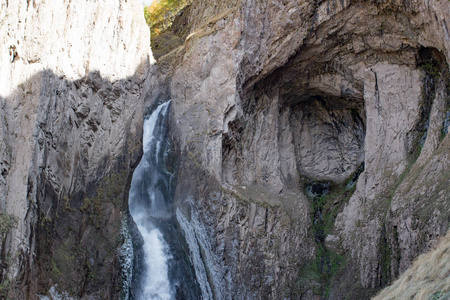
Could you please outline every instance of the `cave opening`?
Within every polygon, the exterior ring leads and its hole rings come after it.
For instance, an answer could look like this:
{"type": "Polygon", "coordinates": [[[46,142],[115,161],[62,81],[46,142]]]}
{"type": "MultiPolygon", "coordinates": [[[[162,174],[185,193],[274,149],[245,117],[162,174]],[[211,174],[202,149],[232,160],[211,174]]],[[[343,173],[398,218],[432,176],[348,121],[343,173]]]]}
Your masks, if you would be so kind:
{"type": "MultiPolygon", "coordinates": [[[[357,272],[354,265],[349,264],[349,250],[340,246],[335,221],[359,186],[359,193],[376,196],[370,203],[375,213],[381,212],[385,219],[394,192],[419,156],[427,138],[435,102],[449,92],[448,67],[445,58],[437,49],[417,46],[405,46],[397,51],[381,51],[369,48],[359,56],[349,46],[341,56],[328,60],[317,54],[313,59],[309,52],[317,49],[301,49],[287,63],[261,79],[251,78],[244,83],[240,95],[245,124],[238,119],[232,123],[224,144],[224,164],[228,170],[232,162],[236,164],[235,174],[242,174],[244,168],[256,162],[264,167],[264,161],[249,162],[246,154],[257,156],[254,149],[260,149],[269,145],[277,148],[278,164],[279,182],[272,173],[267,176],[262,172],[247,182],[280,192],[290,189],[307,196],[311,222],[310,235],[316,244],[314,260],[302,262],[295,289],[312,290],[314,294],[328,297],[330,291],[338,285],[351,286],[350,274],[357,272]],[[381,165],[387,170],[381,177],[373,176],[381,165]],[[364,180],[358,184],[358,179],[364,171],[364,180]],[[384,191],[378,190],[384,180],[384,191]],[[402,152],[401,156],[396,157],[396,152],[402,152]],[[258,133],[257,139],[250,136],[258,133]],[[273,137],[276,141],[266,142],[273,137]]],[[[376,259],[380,271],[374,285],[368,288],[364,288],[364,283],[352,290],[356,295],[368,295],[387,284],[389,280],[398,276],[398,267],[394,267],[396,257],[387,257],[381,248],[376,250],[376,259]]],[[[446,104],[436,104],[443,117],[436,117],[442,125],[440,140],[448,133],[448,100],[446,104]]],[[[226,174],[225,179],[233,183],[233,177],[226,174]]],[[[386,239],[380,229],[379,239],[386,239]]],[[[401,251],[394,246],[389,251],[401,251]]],[[[346,45],[338,45],[341,50],[346,45]]]]}
{"type": "Polygon", "coordinates": [[[297,169],[300,175],[319,181],[326,180],[341,183],[348,179],[356,170],[364,160],[365,116],[362,101],[355,101],[343,98],[318,95],[314,95],[303,100],[299,100],[281,108],[281,114],[287,113],[289,117],[289,125],[293,139],[297,169]]]}

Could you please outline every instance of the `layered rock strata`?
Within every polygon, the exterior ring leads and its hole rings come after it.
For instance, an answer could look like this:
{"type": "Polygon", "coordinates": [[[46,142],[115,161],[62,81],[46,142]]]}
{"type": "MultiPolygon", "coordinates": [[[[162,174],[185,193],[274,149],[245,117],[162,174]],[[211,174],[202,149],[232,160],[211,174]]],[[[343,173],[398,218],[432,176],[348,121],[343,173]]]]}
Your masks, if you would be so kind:
{"type": "Polygon", "coordinates": [[[2,296],[14,299],[36,299],[37,295],[46,295],[50,289],[57,294],[59,290],[77,298],[88,297],[118,299],[122,289],[121,259],[118,250],[127,235],[121,228],[122,222],[127,220],[127,198],[132,172],[140,156],[142,135],[143,105],[147,92],[145,83],[152,59],[149,47],[149,31],[142,14],[141,5],[138,1],[99,1],[82,3],[77,1],[0,1],[0,67],[0,99],[1,103],[0,140],[1,154],[0,209],[15,217],[18,223],[1,243],[1,263],[2,296]]]}
{"type": "Polygon", "coordinates": [[[450,40],[448,30],[450,4],[445,1],[250,1],[195,1],[182,16],[192,27],[184,45],[159,59],[159,91],[154,98],[172,99],[174,114],[172,129],[177,132],[182,159],[177,197],[181,213],[202,226],[185,230],[195,231],[206,269],[212,270],[207,275],[215,298],[250,299],[312,298],[316,296],[335,298],[365,298],[403,272],[419,254],[430,248],[448,229],[449,214],[448,165],[448,133],[450,40]]]}
{"type": "Polygon", "coordinates": [[[0,1],[1,76],[0,207],[19,222],[1,241],[2,283],[10,283],[6,292],[10,298],[35,298],[39,295],[66,295],[77,298],[129,298],[130,270],[129,260],[130,230],[127,215],[127,196],[132,173],[141,153],[142,113],[152,103],[172,99],[171,138],[180,160],[176,198],[178,221],[190,246],[189,251],[203,296],[218,299],[367,298],[406,270],[417,256],[429,249],[449,229],[449,79],[450,45],[449,28],[450,4],[446,1],[254,1],[194,1],[174,23],[174,32],[186,39],[183,45],[158,60],[158,69],[149,75],[150,56],[148,31],[137,1],[106,2],[0,1]],[[177,24],[188,24],[189,33],[176,29],[177,24]]]}

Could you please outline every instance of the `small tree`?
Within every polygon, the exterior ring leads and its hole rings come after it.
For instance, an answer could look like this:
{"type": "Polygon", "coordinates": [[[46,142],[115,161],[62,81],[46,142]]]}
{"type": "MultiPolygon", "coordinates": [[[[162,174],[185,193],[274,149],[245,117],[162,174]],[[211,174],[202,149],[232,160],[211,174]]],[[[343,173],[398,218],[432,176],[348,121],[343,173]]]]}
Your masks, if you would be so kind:
{"type": "Polygon", "coordinates": [[[170,27],[176,15],[183,7],[187,5],[188,0],[155,0],[150,6],[144,7],[144,15],[147,23],[151,30],[151,34],[157,36],[170,27]]]}

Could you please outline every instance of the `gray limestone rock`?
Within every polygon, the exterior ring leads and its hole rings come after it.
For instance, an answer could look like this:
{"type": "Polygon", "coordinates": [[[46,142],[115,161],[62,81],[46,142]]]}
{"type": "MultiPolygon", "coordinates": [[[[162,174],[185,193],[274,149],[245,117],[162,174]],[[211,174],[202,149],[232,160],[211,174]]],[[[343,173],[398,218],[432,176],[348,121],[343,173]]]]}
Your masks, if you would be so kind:
{"type": "Polygon", "coordinates": [[[11,279],[10,298],[35,298],[40,294],[117,299],[120,294],[119,238],[132,172],[141,154],[142,113],[155,102],[172,99],[170,136],[180,160],[176,198],[177,218],[189,244],[189,250],[202,291],[212,299],[262,299],[367,298],[405,271],[416,257],[432,247],[449,228],[449,138],[448,134],[450,39],[450,2],[437,0],[389,1],[259,1],[194,1],[175,24],[188,24],[189,32],[183,45],[158,59],[157,66],[150,67],[149,34],[138,1],[88,2],[54,1],[0,1],[0,209],[18,217],[18,226],[1,245],[1,279],[11,279]]]}
{"type": "Polygon", "coordinates": [[[448,227],[449,211],[447,157],[449,139],[444,128],[449,92],[441,87],[449,81],[450,42],[448,28],[450,5],[444,1],[318,1],[258,1],[224,2],[219,6],[199,1],[189,7],[191,32],[183,46],[159,59],[157,74],[162,91],[154,97],[172,98],[174,118],[172,129],[179,144],[182,161],[177,198],[180,209],[186,216],[195,215],[210,228],[208,249],[218,261],[210,263],[225,269],[227,286],[232,287],[227,294],[236,299],[312,298],[316,295],[333,298],[366,298],[404,271],[415,257],[430,248],[438,237],[444,235],[448,227]],[[315,183],[328,183],[331,190],[321,196],[306,197],[305,187],[315,183]],[[273,206],[277,206],[275,219],[285,220],[289,225],[270,232],[273,206]],[[275,237],[290,237],[281,241],[281,248],[267,247],[275,237]],[[327,266],[320,261],[328,261],[330,271],[316,272],[313,268],[327,266]],[[238,269],[243,264],[249,269],[243,274],[238,269]],[[249,228],[256,232],[262,233],[249,235],[249,228]],[[265,202],[268,194],[273,201],[265,202]]]}

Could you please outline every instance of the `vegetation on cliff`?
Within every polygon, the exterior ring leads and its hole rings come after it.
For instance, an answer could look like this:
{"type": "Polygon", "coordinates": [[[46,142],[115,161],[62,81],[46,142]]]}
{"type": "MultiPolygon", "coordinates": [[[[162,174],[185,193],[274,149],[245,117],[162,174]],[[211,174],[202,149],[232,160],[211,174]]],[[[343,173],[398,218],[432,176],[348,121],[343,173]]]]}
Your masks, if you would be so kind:
{"type": "Polygon", "coordinates": [[[421,255],[403,275],[390,286],[384,289],[374,300],[381,299],[448,299],[450,296],[450,264],[448,263],[450,260],[450,230],[433,251],[421,255]]]}
{"type": "Polygon", "coordinates": [[[190,1],[188,0],[156,0],[149,6],[144,7],[144,14],[146,22],[150,29],[152,50],[156,59],[168,53],[183,43],[184,39],[172,31],[171,28],[176,16],[180,13],[180,11],[188,5],[190,1]]]}
{"type": "Polygon", "coordinates": [[[176,16],[179,11],[188,4],[188,0],[156,0],[149,6],[144,7],[144,15],[147,23],[150,28],[152,36],[159,35],[170,27],[176,16]]]}
{"type": "Polygon", "coordinates": [[[9,214],[5,211],[1,211],[0,214],[0,235],[2,242],[3,242],[7,235],[9,233],[11,229],[16,227],[18,223],[17,217],[14,216],[9,214]]]}

